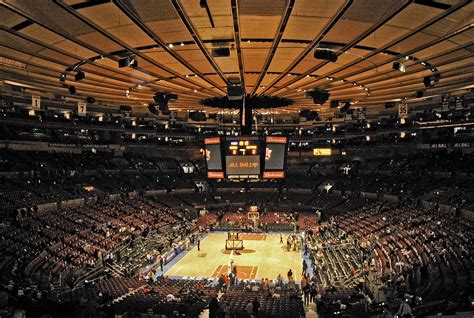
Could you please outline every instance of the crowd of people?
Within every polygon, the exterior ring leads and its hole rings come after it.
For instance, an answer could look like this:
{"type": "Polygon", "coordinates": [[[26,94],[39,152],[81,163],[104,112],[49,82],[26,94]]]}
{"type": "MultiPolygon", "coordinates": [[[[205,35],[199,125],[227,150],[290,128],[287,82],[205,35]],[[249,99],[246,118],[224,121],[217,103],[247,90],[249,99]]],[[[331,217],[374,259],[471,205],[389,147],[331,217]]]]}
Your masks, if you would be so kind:
{"type": "Polygon", "coordinates": [[[468,297],[472,295],[472,221],[460,215],[474,208],[472,188],[472,154],[436,152],[381,159],[332,161],[290,167],[287,180],[264,185],[257,182],[234,185],[210,182],[206,191],[199,193],[194,180],[202,176],[199,162],[193,175],[184,175],[177,160],[133,155],[118,158],[106,153],[77,155],[1,150],[0,170],[3,174],[0,189],[3,218],[0,227],[0,257],[1,309],[11,314],[17,309],[56,308],[59,312],[65,303],[58,294],[85,293],[81,297],[70,301],[85,311],[108,308],[112,287],[89,295],[91,289],[85,287],[85,277],[98,280],[106,270],[109,281],[114,276],[125,279],[118,285],[129,286],[118,293],[124,297],[120,310],[133,307],[137,312],[146,311],[151,303],[165,303],[154,307],[153,312],[171,313],[191,303],[197,304],[193,312],[201,312],[220,287],[206,281],[203,295],[195,295],[193,287],[180,288],[164,295],[160,287],[178,284],[165,278],[156,279],[156,271],[149,274],[153,279],[137,283],[124,280],[135,277],[144,266],[163,267],[167,260],[166,253],[179,253],[178,242],[191,237],[191,246],[199,245],[199,239],[190,234],[207,229],[233,229],[264,232],[278,231],[305,232],[304,236],[282,236],[282,243],[288,251],[301,250],[305,258],[304,272],[268,279],[233,284],[223,281],[225,296],[216,297],[219,315],[238,313],[252,315],[256,313],[272,315],[274,308],[286,309],[282,302],[299,312],[303,304],[316,303],[320,312],[362,313],[375,304],[386,302],[377,309],[395,313],[403,306],[413,307],[415,312],[433,312],[432,303],[442,301],[445,309],[456,308],[469,309],[468,297]],[[246,207],[256,204],[261,212],[259,222],[248,218],[246,207]],[[204,207],[210,212],[199,218],[197,207],[204,207]],[[383,291],[384,298],[374,293],[373,284],[383,291]],[[323,187],[329,179],[333,186],[328,191],[323,187]],[[269,185],[279,191],[265,191],[269,185]],[[390,299],[411,300],[396,303],[390,299]],[[160,190],[149,197],[146,192],[160,190]],[[136,292],[128,296],[129,287],[136,292]],[[340,167],[349,167],[348,174],[340,167]]]}

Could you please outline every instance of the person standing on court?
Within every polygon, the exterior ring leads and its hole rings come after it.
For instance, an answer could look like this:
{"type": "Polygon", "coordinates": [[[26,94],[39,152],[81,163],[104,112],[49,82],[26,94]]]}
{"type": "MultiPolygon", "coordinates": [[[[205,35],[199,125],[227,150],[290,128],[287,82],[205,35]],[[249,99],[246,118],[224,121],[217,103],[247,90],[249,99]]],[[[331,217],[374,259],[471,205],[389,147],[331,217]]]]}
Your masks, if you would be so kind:
{"type": "Polygon", "coordinates": [[[161,256],[160,258],[159,265],[160,263],[160,268],[161,272],[163,272],[163,268],[164,262],[163,256],[161,256]]]}
{"type": "Polygon", "coordinates": [[[293,276],[293,273],[291,269],[290,268],[287,274],[288,278],[289,281],[293,276]]]}
{"type": "Polygon", "coordinates": [[[280,232],[280,244],[283,244],[284,243],[282,234],[280,232]]]}
{"type": "Polygon", "coordinates": [[[198,238],[197,241],[197,246],[199,252],[200,250],[200,238],[198,238]]]}

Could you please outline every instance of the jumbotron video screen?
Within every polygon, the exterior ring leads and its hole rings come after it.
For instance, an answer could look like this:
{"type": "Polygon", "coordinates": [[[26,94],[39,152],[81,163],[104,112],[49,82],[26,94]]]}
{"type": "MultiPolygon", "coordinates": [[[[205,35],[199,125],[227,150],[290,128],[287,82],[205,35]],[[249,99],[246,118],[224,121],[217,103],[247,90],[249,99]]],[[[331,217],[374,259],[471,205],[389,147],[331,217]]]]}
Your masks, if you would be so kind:
{"type": "Polygon", "coordinates": [[[260,140],[246,138],[239,140],[227,140],[224,143],[224,149],[226,168],[226,174],[228,178],[250,178],[259,179],[261,167],[260,148],[260,140]]]}
{"type": "Polygon", "coordinates": [[[283,136],[267,136],[263,138],[252,136],[246,137],[231,137],[223,138],[219,137],[205,138],[204,141],[208,178],[217,179],[228,179],[232,180],[251,179],[255,180],[262,179],[273,179],[285,177],[285,167],[288,148],[288,138],[283,136]]]}

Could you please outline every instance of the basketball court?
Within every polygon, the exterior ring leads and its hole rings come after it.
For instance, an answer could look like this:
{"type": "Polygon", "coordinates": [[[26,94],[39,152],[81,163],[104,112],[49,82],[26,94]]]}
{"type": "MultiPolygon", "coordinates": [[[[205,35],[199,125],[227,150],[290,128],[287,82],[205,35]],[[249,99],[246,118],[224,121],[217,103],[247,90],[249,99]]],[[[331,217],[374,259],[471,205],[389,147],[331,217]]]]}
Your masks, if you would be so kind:
{"type": "Polygon", "coordinates": [[[280,244],[280,234],[252,234],[242,233],[238,236],[243,242],[243,249],[237,251],[237,253],[225,249],[228,233],[209,233],[201,242],[199,252],[196,246],[168,270],[164,274],[168,276],[191,277],[205,277],[216,278],[223,274],[227,275],[229,260],[232,253],[232,258],[237,269],[237,277],[240,279],[259,279],[263,278],[276,279],[280,273],[286,281],[288,270],[291,268],[294,274],[295,279],[299,280],[302,269],[302,259],[300,250],[294,251],[287,251],[286,240],[288,236],[283,234],[284,244],[280,244]]]}

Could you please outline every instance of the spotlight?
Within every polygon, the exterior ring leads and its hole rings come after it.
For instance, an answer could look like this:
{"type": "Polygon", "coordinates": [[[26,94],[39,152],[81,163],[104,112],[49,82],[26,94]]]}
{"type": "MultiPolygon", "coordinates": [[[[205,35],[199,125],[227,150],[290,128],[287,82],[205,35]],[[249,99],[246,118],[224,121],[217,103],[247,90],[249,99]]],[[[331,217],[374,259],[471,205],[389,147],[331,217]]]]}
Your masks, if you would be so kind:
{"type": "Polygon", "coordinates": [[[85,78],[85,73],[81,71],[80,71],[76,73],[75,76],[75,81],[79,81],[85,78]]]}
{"type": "Polygon", "coordinates": [[[134,57],[127,57],[118,61],[119,68],[126,67],[136,67],[138,66],[138,62],[136,58],[134,57]]]}
{"type": "Polygon", "coordinates": [[[423,82],[426,88],[432,87],[436,84],[435,83],[439,82],[441,76],[439,73],[431,76],[428,76],[424,77],[423,82]]]}
{"type": "Polygon", "coordinates": [[[423,83],[426,88],[432,87],[434,83],[432,83],[431,78],[432,77],[427,76],[425,78],[424,76],[423,83]]]}
{"type": "Polygon", "coordinates": [[[403,62],[399,61],[398,62],[394,62],[392,66],[393,69],[396,70],[400,71],[401,72],[406,72],[406,66],[403,62]]]}

